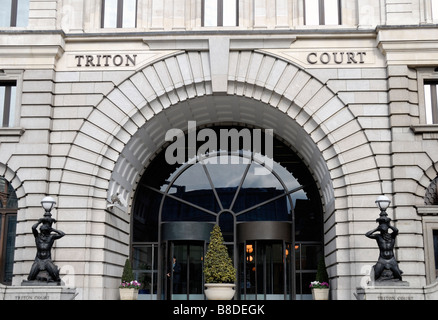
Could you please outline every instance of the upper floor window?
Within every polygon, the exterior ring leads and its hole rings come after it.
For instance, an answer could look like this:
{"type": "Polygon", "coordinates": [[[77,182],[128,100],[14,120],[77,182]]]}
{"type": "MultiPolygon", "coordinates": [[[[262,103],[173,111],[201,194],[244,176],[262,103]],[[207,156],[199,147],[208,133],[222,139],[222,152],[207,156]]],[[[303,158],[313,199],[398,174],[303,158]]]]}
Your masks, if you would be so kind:
{"type": "Polygon", "coordinates": [[[0,82],[0,127],[13,127],[15,122],[16,104],[16,81],[9,81],[7,82],[0,82]]]}
{"type": "Polygon", "coordinates": [[[438,2],[435,0],[430,2],[433,2],[431,3],[432,9],[432,16],[433,20],[438,20],[438,2]]]}
{"type": "Polygon", "coordinates": [[[10,284],[12,283],[13,269],[15,245],[17,214],[17,197],[15,191],[7,180],[1,177],[0,178],[0,283],[10,284]]]}
{"type": "Polygon", "coordinates": [[[340,0],[304,0],[305,20],[305,25],[341,25],[341,11],[340,0]]]}
{"type": "Polygon", "coordinates": [[[238,0],[202,0],[202,26],[238,26],[238,0]]]}
{"type": "Polygon", "coordinates": [[[27,27],[28,23],[29,13],[29,0],[2,0],[0,7],[0,27],[27,27]]]}
{"type": "Polygon", "coordinates": [[[438,102],[437,87],[438,81],[425,81],[424,84],[425,103],[426,113],[426,123],[429,124],[438,124],[438,102]]]}
{"type": "Polygon", "coordinates": [[[102,17],[101,22],[102,28],[136,28],[137,4],[137,0],[102,0],[102,17]]]}

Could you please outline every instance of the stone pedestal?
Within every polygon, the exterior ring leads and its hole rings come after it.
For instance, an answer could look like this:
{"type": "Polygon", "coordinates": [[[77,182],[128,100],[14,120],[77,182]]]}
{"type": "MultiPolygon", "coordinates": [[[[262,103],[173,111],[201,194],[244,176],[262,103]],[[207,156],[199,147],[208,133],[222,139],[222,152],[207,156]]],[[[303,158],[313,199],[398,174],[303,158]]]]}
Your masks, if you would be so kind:
{"type": "Polygon", "coordinates": [[[400,281],[398,285],[394,285],[394,283],[387,282],[386,284],[378,285],[382,283],[378,283],[374,285],[370,284],[363,288],[357,288],[355,295],[357,299],[362,300],[438,300],[438,281],[423,287],[416,287],[406,286],[406,282],[400,281]]]}
{"type": "Polygon", "coordinates": [[[408,282],[404,281],[370,281],[366,287],[362,288],[357,288],[357,293],[356,297],[360,300],[424,300],[425,298],[424,292],[423,288],[410,287],[408,282]]]}
{"type": "Polygon", "coordinates": [[[74,300],[77,294],[76,292],[76,288],[68,288],[63,286],[55,285],[41,285],[37,286],[33,285],[26,285],[22,286],[5,286],[1,288],[0,293],[0,300],[26,300],[30,301],[37,300],[35,301],[44,300],[74,300]]]}

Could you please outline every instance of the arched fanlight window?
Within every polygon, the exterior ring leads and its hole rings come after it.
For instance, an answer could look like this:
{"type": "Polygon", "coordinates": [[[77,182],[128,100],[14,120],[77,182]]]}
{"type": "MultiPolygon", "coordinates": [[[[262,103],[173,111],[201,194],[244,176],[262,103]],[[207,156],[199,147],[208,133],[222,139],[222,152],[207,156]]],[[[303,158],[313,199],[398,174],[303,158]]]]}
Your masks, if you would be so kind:
{"type": "Polygon", "coordinates": [[[424,201],[425,205],[437,205],[438,203],[438,187],[437,189],[438,181],[438,176],[433,180],[432,180],[429,186],[426,190],[424,201]]]}
{"type": "MultiPolygon", "coordinates": [[[[289,283],[294,283],[297,298],[309,293],[308,283],[316,275],[316,262],[322,251],[322,209],[320,195],[316,184],[306,165],[292,149],[279,139],[273,137],[273,160],[267,165],[263,158],[266,154],[263,149],[260,157],[247,150],[243,143],[235,148],[211,150],[207,153],[192,158],[187,157],[183,163],[168,163],[165,151],[159,153],[148,166],[139,183],[134,200],[132,240],[132,250],[134,269],[138,277],[148,279],[146,291],[151,293],[154,300],[168,288],[165,276],[166,272],[161,270],[160,264],[172,250],[185,250],[191,254],[183,255],[178,259],[191,257],[193,243],[180,238],[181,228],[186,228],[185,239],[195,238],[194,234],[188,234],[191,225],[204,226],[216,223],[220,225],[225,241],[230,251],[237,253],[242,244],[238,237],[237,226],[247,224],[278,225],[289,226],[291,239],[280,246],[288,247],[287,252],[292,253],[291,248],[295,248],[292,257],[288,256],[288,267],[295,261],[297,267],[288,271],[287,285],[282,285],[284,296],[291,297],[289,283]]],[[[221,130],[243,130],[244,127],[219,127],[208,127],[217,133],[221,130]]],[[[194,283],[202,280],[192,274],[190,278],[194,283]]],[[[258,246],[267,244],[262,241],[253,244],[258,246]]],[[[187,295],[192,287],[188,285],[187,295]]],[[[195,149],[199,151],[201,144],[195,149]]]]}

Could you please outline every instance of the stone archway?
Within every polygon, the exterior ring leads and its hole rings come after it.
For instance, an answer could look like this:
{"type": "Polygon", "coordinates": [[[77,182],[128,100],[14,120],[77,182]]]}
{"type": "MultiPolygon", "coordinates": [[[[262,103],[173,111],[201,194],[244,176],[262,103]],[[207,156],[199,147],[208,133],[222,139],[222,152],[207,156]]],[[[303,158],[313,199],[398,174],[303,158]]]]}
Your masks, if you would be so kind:
{"type": "Polygon", "coordinates": [[[18,176],[16,172],[15,172],[8,167],[10,166],[5,165],[2,163],[0,163],[0,177],[4,178],[11,184],[14,189],[18,199],[19,207],[20,208],[26,208],[26,201],[24,187],[22,182],[18,176]]]}
{"type": "MultiPolygon", "coordinates": [[[[234,57],[228,71],[228,90],[226,95],[213,93],[208,52],[184,52],[166,57],[147,66],[123,82],[106,96],[93,110],[84,123],[71,148],[90,148],[90,143],[94,146],[95,158],[83,160],[84,167],[88,169],[90,188],[89,193],[91,210],[103,210],[113,195],[118,194],[125,212],[116,217],[128,223],[125,227],[116,226],[123,235],[116,236],[129,245],[129,214],[132,197],[144,169],[155,155],[165,144],[164,134],[171,128],[186,130],[188,121],[193,120],[200,126],[215,123],[241,123],[267,129],[273,128],[275,134],[292,147],[308,166],[319,186],[325,213],[327,250],[326,255],[333,255],[328,264],[333,266],[337,264],[336,251],[336,222],[349,223],[348,210],[353,206],[351,198],[354,194],[354,187],[363,183],[371,183],[380,186],[380,176],[369,141],[356,118],[341,100],[323,83],[292,63],[276,57],[258,52],[243,51],[232,53],[234,57]],[[366,166],[371,174],[354,176],[350,174],[351,162],[360,161],[362,166],[366,166]],[[335,216],[335,211],[345,213],[335,216]]],[[[65,166],[77,165],[77,159],[67,158],[65,166]]],[[[61,184],[73,183],[63,176],[61,184]]]]}
{"type": "MultiPolygon", "coordinates": [[[[333,212],[335,198],[333,190],[337,189],[339,198],[344,198],[351,194],[348,167],[343,165],[355,157],[359,158],[371,168],[377,168],[371,146],[358,121],[341,100],[326,86],[303,70],[281,59],[255,52],[238,52],[239,65],[235,70],[230,68],[228,78],[228,97],[232,96],[237,97],[238,102],[230,102],[226,96],[216,96],[212,92],[207,53],[184,53],[167,58],[147,67],[126,81],[111,93],[98,107],[96,114],[103,121],[111,121],[114,135],[107,142],[110,147],[108,154],[114,151],[121,153],[112,176],[108,196],[117,192],[121,195],[127,205],[129,204],[129,193],[138,178],[133,172],[140,173],[147,161],[162,145],[165,132],[174,127],[184,130],[184,123],[190,120],[197,120],[198,124],[226,121],[235,121],[265,127],[276,127],[281,136],[301,154],[317,176],[317,181],[323,186],[328,185],[329,181],[335,182],[332,190],[321,187],[327,212],[333,212]],[[209,98],[213,108],[202,106],[199,97],[209,98]],[[261,113],[252,111],[262,106],[270,106],[261,113]],[[168,113],[176,112],[178,120],[169,119],[168,113]],[[123,167],[124,181],[120,180],[120,167],[123,167]],[[114,110],[117,116],[110,118],[107,114],[114,110]],[[128,146],[126,141],[132,138],[128,146]]],[[[377,169],[374,178],[380,181],[377,169]]]]}

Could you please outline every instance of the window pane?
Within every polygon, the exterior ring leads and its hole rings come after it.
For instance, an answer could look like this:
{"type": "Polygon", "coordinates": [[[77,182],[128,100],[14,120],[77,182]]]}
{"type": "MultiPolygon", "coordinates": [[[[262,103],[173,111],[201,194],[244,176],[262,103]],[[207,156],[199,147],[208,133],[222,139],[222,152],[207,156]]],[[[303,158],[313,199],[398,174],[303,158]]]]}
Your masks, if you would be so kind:
{"type": "Polygon", "coordinates": [[[16,88],[17,87],[13,86],[11,88],[11,93],[9,109],[9,127],[13,127],[14,125],[15,117],[16,99],[16,88]]]}
{"type": "Polygon", "coordinates": [[[11,21],[11,12],[12,0],[2,0],[0,7],[0,27],[10,27],[11,21]]]}
{"type": "Polygon", "coordinates": [[[324,3],[324,9],[325,25],[338,25],[339,23],[339,4],[338,0],[325,0],[324,3]]]}
{"type": "MultiPolygon", "coordinates": [[[[311,298],[311,290],[309,286],[312,281],[315,281],[316,276],[316,272],[307,272],[305,273],[297,274],[297,290],[297,294],[306,295],[310,295],[311,298]]],[[[305,296],[302,296],[299,298],[304,299],[309,299],[305,296]]]]}
{"type": "Polygon", "coordinates": [[[236,26],[237,14],[236,0],[223,0],[223,26],[236,26]]]}
{"type": "Polygon", "coordinates": [[[301,270],[317,270],[318,262],[322,254],[322,250],[321,245],[310,245],[302,244],[300,250],[300,266],[301,270]]]}
{"type": "Polygon", "coordinates": [[[2,208],[6,207],[7,200],[7,196],[8,184],[6,180],[0,177],[0,208],[2,208]]]}
{"type": "Polygon", "coordinates": [[[18,0],[17,17],[17,27],[26,27],[28,26],[29,8],[29,0],[18,0]]]}
{"type": "Polygon", "coordinates": [[[116,28],[117,26],[117,5],[118,1],[116,0],[104,0],[104,23],[103,27],[106,28],[116,28]]]}
{"type": "Polygon", "coordinates": [[[433,236],[434,254],[435,265],[436,273],[436,277],[438,277],[438,230],[434,230],[433,232],[433,236]]]}
{"type": "Polygon", "coordinates": [[[140,246],[133,247],[133,253],[132,257],[133,261],[133,270],[135,277],[142,285],[140,289],[139,294],[149,294],[156,293],[157,283],[157,272],[158,274],[157,265],[157,246],[152,244],[148,245],[140,246]]]}
{"type": "Polygon", "coordinates": [[[133,241],[136,242],[154,242],[158,241],[158,221],[159,209],[162,199],[162,195],[146,188],[140,187],[142,197],[137,200],[134,212],[134,218],[133,241]]]}
{"type": "Polygon", "coordinates": [[[14,125],[15,115],[16,87],[14,83],[9,82],[7,83],[0,83],[0,126],[7,127],[11,127],[14,125]],[[5,120],[5,116],[7,117],[5,120]]]}
{"type": "Polygon", "coordinates": [[[18,207],[18,201],[16,193],[14,189],[10,183],[7,183],[7,201],[6,208],[13,209],[19,208],[18,207]]]}
{"type": "Polygon", "coordinates": [[[319,0],[305,0],[305,24],[308,25],[318,25],[320,24],[319,19],[319,0]]]}
{"type": "Polygon", "coordinates": [[[0,177],[0,208],[4,208],[15,209],[18,207],[18,202],[16,194],[14,188],[5,179],[0,177]]]}
{"type": "Polygon", "coordinates": [[[432,18],[435,19],[433,20],[438,19],[438,2],[435,0],[433,1],[432,2],[432,18]]]}
{"type": "Polygon", "coordinates": [[[438,95],[437,85],[434,83],[426,83],[424,86],[425,99],[426,123],[428,124],[432,124],[437,123],[438,105],[438,95]]]}
{"type": "Polygon", "coordinates": [[[217,26],[217,13],[218,15],[217,8],[217,0],[204,0],[204,26],[217,26]]]}
{"type": "Polygon", "coordinates": [[[0,127],[2,127],[3,123],[3,117],[5,106],[5,88],[4,86],[0,86],[0,127]]]}
{"type": "Polygon", "coordinates": [[[13,272],[14,254],[15,249],[16,227],[16,221],[17,223],[16,215],[7,215],[7,228],[6,241],[5,264],[5,283],[12,283],[13,272]]]}
{"type": "Polygon", "coordinates": [[[126,28],[135,28],[136,26],[136,8],[137,0],[124,0],[123,7],[123,27],[126,28]]]}
{"type": "MultiPolygon", "coordinates": [[[[216,217],[213,215],[207,213],[203,210],[201,210],[191,205],[183,203],[179,201],[172,198],[166,197],[166,198],[163,204],[162,215],[162,221],[190,221],[211,222],[216,221],[216,217]]],[[[182,200],[185,200],[195,204],[200,203],[204,206],[215,203],[214,195],[210,192],[206,192],[202,193],[197,191],[192,191],[194,192],[189,192],[187,196],[182,200]]]]}

